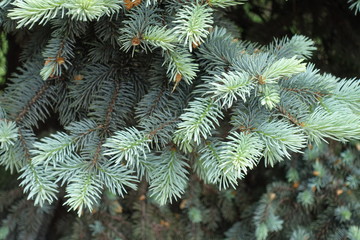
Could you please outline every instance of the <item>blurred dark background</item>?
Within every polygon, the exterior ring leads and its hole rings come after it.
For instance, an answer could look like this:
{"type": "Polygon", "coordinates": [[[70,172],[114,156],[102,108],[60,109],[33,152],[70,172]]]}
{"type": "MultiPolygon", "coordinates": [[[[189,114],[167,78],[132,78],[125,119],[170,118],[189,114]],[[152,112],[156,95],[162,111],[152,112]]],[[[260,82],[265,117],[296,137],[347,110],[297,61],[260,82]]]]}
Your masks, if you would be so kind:
{"type": "Polygon", "coordinates": [[[270,42],[275,38],[280,38],[286,36],[290,37],[295,34],[305,35],[315,41],[317,50],[310,62],[314,62],[323,72],[328,72],[339,77],[344,77],[351,78],[360,76],[360,14],[355,15],[355,11],[349,9],[350,3],[346,0],[320,0],[316,1],[310,0],[250,0],[244,5],[232,9],[228,12],[228,16],[241,27],[242,35],[242,39],[258,42],[262,44],[266,44],[270,42]]]}

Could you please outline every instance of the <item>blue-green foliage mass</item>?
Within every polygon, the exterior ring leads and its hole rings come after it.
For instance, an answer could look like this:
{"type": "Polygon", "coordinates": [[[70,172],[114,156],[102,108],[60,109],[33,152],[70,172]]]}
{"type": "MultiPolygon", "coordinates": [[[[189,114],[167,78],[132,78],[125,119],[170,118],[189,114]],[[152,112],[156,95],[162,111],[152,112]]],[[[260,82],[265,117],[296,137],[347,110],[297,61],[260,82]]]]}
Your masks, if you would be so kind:
{"type": "MultiPolygon", "coordinates": [[[[104,188],[122,197],[129,189],[135,189],[143,178],[148,182],[151,197],[162,205],[180,198],[187,188],[191,172],[196,172],[201,179],[222,189],[236,186],[241,179],[260,163],[270,166],[289,158],[291,153],[303,151],[307,144],[319,145],[330,139],[344,141],[360,139],[360,88],[358,79],[339,79],[329,74],[322,74],[307,60],[315,49],[313,41],[306,37],[297,35],[275,40],[266,47],[251,43],[231,34],[226,28],[228,21],[213,21],[224,8],[244,3],[232,0],[186,1],[184,5],[172,0],[121,1],[99,0],[8,0],[1,4],[1,22],[9,32],[16,33],[28,29],[32,38],[23,49],[23,63],[9,80],[9,84],[0,96],[0,163],[12,171],[20,172],[20,184],[31,199],[41,206],[57,200],[60,185],[65,187],[65,204],[81,216],[86,209],[91,211],[100,203],[104,188]],[[51,116],[56,116],[63,129],[38,140],[33,131],[51,116]]],[[[268,206],[256,209],[256,237],[263,240],[269,232],[281,230],[283,222],[268,206]],[[268,211],[267,220],[260,217],[264,211],[268,211]]],[[[305,189],[296,197],[302,206],[309,207],[315,202],[312,190],[305,189]]],[[[340,221],[350,218],[346,208],[335,210],[340,221]]],[[[191,215],[195,223],[203,220],[193,209],[191,215]]],[[[272,194],[261,201],[262,206],[272,200],[272,194]]],[[[301,229],[292,235],[307,235],[301,229]]],[[[349,184],[355,184],[350,177],[349,184]]],[[[356,234],[355,228],[350,234],[356,234]]]]}

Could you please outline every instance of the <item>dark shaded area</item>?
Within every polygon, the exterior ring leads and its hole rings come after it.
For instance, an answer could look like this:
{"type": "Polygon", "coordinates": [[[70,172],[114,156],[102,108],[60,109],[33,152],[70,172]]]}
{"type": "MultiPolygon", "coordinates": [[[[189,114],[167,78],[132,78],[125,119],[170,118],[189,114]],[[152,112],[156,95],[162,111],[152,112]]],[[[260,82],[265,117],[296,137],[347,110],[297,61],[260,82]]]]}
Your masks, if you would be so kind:
{"type": "Polygon", "coordinates": [[[17,67],[19,66],[19,57],[21,52],[21,48],[19,44],[16,40],[16,37],[11,34],[8,34],[8,42],[9,50],[7,56],[7,71],[6,78],[8,78],[12,75],[11,74],[15,72],[17,67]]]}
{"type": "Polygon", "coordinates": [[[347,1],[339,0],[320,1],[300,0],[293,0],[289,1],[277,0],[266,1],[258,0],[253,0],[242,6],[232,9],[229,13],[229,17],[239,25],[243,30],[242,35],[243,39],[258,42],[262,44],[266,44],[272,41],[274,37],[279,38],[296,34],[304,35],[314,40],[318,49],[310,61],[315,63],[322,71],[331,73],[339,77],[356,77],[360,75],[360,62],[358,58],[360,47],[360,30],[359,25],[360,19],[359,15],[355,16],[354,11],[350,10],[347,1]]]}

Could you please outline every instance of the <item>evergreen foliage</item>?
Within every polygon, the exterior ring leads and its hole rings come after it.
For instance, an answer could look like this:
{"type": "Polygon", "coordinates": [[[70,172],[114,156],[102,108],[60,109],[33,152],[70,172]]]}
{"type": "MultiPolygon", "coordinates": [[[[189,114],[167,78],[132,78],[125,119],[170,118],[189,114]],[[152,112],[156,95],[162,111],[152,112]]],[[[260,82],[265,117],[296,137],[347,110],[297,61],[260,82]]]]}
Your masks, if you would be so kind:
{"type": "Polygon", "coordinates": [[[350,9],[354,10],[355,14],[356,15],[360,10],[360,1],[358,0],[348,0],[348,2],[350,5],[350,9]]]}
{"type": "MultiPolygon", "coordinates": [[[[208,209],[197,199],[203,186],[192,186],[187,183],[198,177],[206,183],[218,185],[220,204],[231,206],[235,204],[229,188],[236,187],[241,179],[261,162],[268,167],[291,157],[291,153],[303,151],[309,143],[317,149],[330,139],[343,142],[360,139],[360,88],[358,79],[340,79],[328,74],[321,74],[312,63],[305,63],[315,49],[313,40],[299,35],[277,39],[265,46],[241,40],[231,32],[236,26],[220,17],[225,7],[242,4],[243,1],[216,0],[202,1],[193,0],[182,3],[171,0],[156,1],[64,0],[53,1],[25,0],[8,0],[1,4],[1,24],[7,32],[17,34],[23,31],[31,37],[23,47],[21,67],[13,74],[0,98],[0,163],[12,172],[20,172],[20,185],[34,204],[42,207],[57,203],[64,197],[64,204],[81,216],[99,210],[99,220],[89,223],[86,216],[77,229],[90,225],[87,233],[100,238],[103,231],[110,231],[119,238],[124,238],[107,222],[105,227],[100,217],[114,215],[103,202],[111,201],[133,189],[148,184],[149,191],[148,202],[144,202],[143,196],[135,205],[140,215],[134,214],[141,231],[134,230],[134,236],[157,236],[155,230],[141,219],[150,211],[165,215],[172,213],[168,208],[159,206],[183,197],[191,199],[179,209],[186,208],[190,222],[177,224],[191,225],[188,235],[195,239],[205,238],[208,232],[199,230],[203,223],[209,229],[216,229],[221,218],[218,209],[208,209]],[[52,116],[56,116],[63,129],[40,138],[35,133],[41,122],[45,122],[52,116]]],[[[337,190],[358,189],[358,166],[340,166],[349,172],[349,186],[338,181],[338,185],[328,184],[336,179],[338,168],[326,165],[319,160],[313,163],[313,177],[293,188],[282,182],[271,183],[257,204],[244,212],[244,219],[252,218],[254,224],[241,221],[227,232],[229,239],[236,238],[238,229],[243,229],[238,239],[264,239],[271,234],[286,234],[293,239],[301,239],[318,234],[336,239],[345,236],[355,239],[359,237],[358,215],[351,213],[360,209],[356,201],[345,199],[350,205],[330,204],[334,209],[317,200],[337,190]],[[326,213],[316,220],[317,227],[307,226],[303,211],[296,220],[297,229],[291,229],[284,220],[280,207],[290,198],[296,199],[297,205],[288,207],[310,210],[315,206],[322,206],[326,213]],[[326,217],[330,215],[343,225],[335,231],[316,233],[330,226],[326,217]]],[[[305,170],[299,170],[300,165],[288,170],[289,182],[295,182],[308,176],[305,170]]],[[[315,159],[310,156],[316,150],[307,150],[305,157],[309,163],[315,159]]],[[[160,228],[179,227],[160,221],[160,228]]],[[[167,233],[169,238],[183,235],[175,231],[167,233]]],[[[70,233],[74,239],[81,234],[74,231],[70,233]]],[[[45,212],[46,208],[30,208],[45,212]]]]}
{"type": "MultiPolygon", "coordinates": [[[[168,182],[156,178],[148,186],[146,181],[141,182],[137,191],[132,190],[121,198],[108,190],[104,191],[99,202],[91,211],[85,211],[80,219],[76,214],[64,212],[54,220],[56,224],[53,228],[52,239],[146,239],[150,240],[163,239],[225,239],[229,240],[266,239],[303,239],[336,240],[343,239],[358,240],[360,225],[359,185],[360,187],[359,142],[348,145],[340,145],[332,141],[330,146],[323,144],[311,146],[305,149],[304,154],[293,155],[292,161],[281,162],[282,175],[274,167],[264,176],[262,171],[254,170],[252,174],[258,186],[260,181],[264,187],[251,188],[247,182],[241,181],[236,189],[225,189],[218,191],[215,184],[206,184],[194,174],[189,177],[192,184],[187,187],[178,203],[160,206],[158,202],[167,199],[168,182]],[[155,188],[161,188],[161,193],[155,188]]],[[[60,206],[60,202],[40,208],[33,205],[34,201],[27,201],[15,183],[8,179],[7,183],[14,187],[0,193],[0,204],[3,219],[1,232],[10,239],[24,239],[20,236],[27,236],[31,239],[48,239],[41,235],[41,227],[45,227],[49,220],[54,217],[54,206],[60,206]],[[31,227],[27,218],[31,218],[31,227]]],[[[186,184],[187,179],[181,176],[186,173],[172,173],[171,165],[182,164],[176,151],[170,149],[153,158],[164,166],[155,173],[163,176],[164,172],[177,175],[186,184]]],[[[82,187],[91,185],[91,180],[82,183],[82,187]]],[[[78,196],[77,187],[74,187],[74,197],[78,196]]]]}

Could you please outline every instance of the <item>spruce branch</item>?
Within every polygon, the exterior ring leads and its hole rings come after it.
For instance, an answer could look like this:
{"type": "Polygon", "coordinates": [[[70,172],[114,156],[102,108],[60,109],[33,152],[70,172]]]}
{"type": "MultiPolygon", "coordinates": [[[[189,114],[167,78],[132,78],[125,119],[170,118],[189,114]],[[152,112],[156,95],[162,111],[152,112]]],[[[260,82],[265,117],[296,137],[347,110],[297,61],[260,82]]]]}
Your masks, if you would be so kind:
{"type": "Polygon", "coordinates": [[[354,10],[356,16],[359,11],[360,13],[360,1],[358,0],[348,0],[348,4],[349,2],[350,4],[349,8],[352,10],[354,10]]]}
{"type": "Polygon", "coordinates": [[[0,150],[4,150],[7,151],[11,145],[14,145],[16,140],[18,139],[18,129],[15,123],[11,121],[6,121],[5,119],[1,119],[0,117],[0,150]]]}
{"type": "Polygon", "coordinates": [[[46,92],[50,86],[49,82],[45,82],[41,87],[32,97],[16,116],[14,121],[18,124],[24,125],[26,126],[37,125],[37,121],[41,118],[45,118],[45,117],[48,113],[47,107],[43,105],[38,106],[39,102],[40,102],[44,99],[41,98],[46,98],[46,92]],[[37,114],[33,114],[32,110],[35,109],[39,110],[37,114]],[[28,116],[27,118],[25,117],[28,116]]]}
{"type": "MultiPolygon", "coordinates": [[[[347,233],[347,237],[352,240],[356,240],[360,238],[360,227],[354,225],[349,228],[347,233]]],[[[360,3],[358,4],[360,5],[360,3]]],[[[360,6],[358,7],[360,8],[360,6]]]]}
{"type": "Polygon", "coordinates": [[[107,64],[101,64],[97,63],[87,65],[84,70],[83,68],[84,73],[83,77],[85,81],[80,81],[80,83],[70,87],[69,97],[73,98],[72,106],[78,111],[81,109],[88,109],[90,104],[92,101],[95,95],[104,84],[109,80],[116,78],[116,69],[107,64]]]}
{"type": "Polygon", "coordinates": [[[121,5],[109,0],[59,0],[53,1],[47,0],[43,1],[29,0],[21,1],[23,0],[17,0],[12,3],[16,8],[11,9],[8,15],[12,20],[17,20],[17,28],[30,25],[29,28],[33,27],[35,23],[44,24],[50,20],[57,17],[64,18],[65,15],[71,16],[71,18],[79,21],[89,21],[100,18],[101,16],[105,15],[109,16],[119,11],[121,5]],[[60,16],[57,15],[60,11],[60,16]]]}
{"type": "Polygon", "coordinates": [[[301,128],[294,126],[287,122],[283,120],[279,120],[275,121],[274,120],[270,122],[265,122],[258,126],[254,131],[257,132],[264,143],[265,146],[263,155],[265,160],[265,165],[273,166],[277,162],[282,161],[284,157],[290,158],[290,154],[288,151],[296,152],[300,152],[303,147],[304,149],[307,138],[303,133],[301,128]]]}
{"type": "Polygon", "coordinates": [[[110,43],[111,47],[117,48],[118,46],[118,39],[120,36],[120,30],[119,26],[121,22],[121,20],[116,18],[109,18],[103,17],[96,21],[94,26],[96,34],[103,43],[110,43]]]}
{"type": "Polygon", "coordinates": [[[11,2],[11,0],[4,0],[6,1],[2,1],[0,4],[0,8],[4,8],[10,4],[11,2]]]}
{"type": "Polygon", "coordinates": [[[232,6],[241,5],[239,4],[243,4],[247,1],[245,0],[207,0],[207,3],[212,7],[217,7],[224,8],[232,6]]]}
{"type": "MultiPolygon", "coordinates": [[[[94,111],[94,113],[90,112],[88,116],[92,116],[96,118],[104,119],[101,128],[100,138],[98,141],[95,152],[94,152],[91,160],[93,165],[96,165],[99,160],[102,156],[102,150],[105,139],[105,137],[109,135],[111,131],[110,126],[117,98],[118,98],[120,86],[120,83],[116,81],[113,81],[113,86],[112,93],[109,97],[108,95],[100,96],[100,99],[96,99],[89,109],[94,111]],[[108,104],[107,108],[102,111],[105,104],[108,104]]],[[[106,93],[107,92],[112,89],[107,89],[106,93]]],[[[109,86],[104,85],[105,88],[109,86]]]]}
{"type": "Polygon", "coordinates": [[[99,93],[93,96],[93,100],[89,108],[90,111],[88,115],[100,125],[102,126],[102,130],[105,135],[109,135],[111,133],[111,129],[117,129],[111,125],[113,125],[112,121],[116,110],[116,105],[118,102],[119,95],[120,93],[121,83],[114,79],[112,79],[109,81],[105,80],[105,84],[103,84],[99,90],[99,93]]]}
{"type": "Polygon", "coordinates": [[[360,92],[359,83],[358,79],[343,79],[345,80],[338,81],[335,88],[333,94],[332,92],[332,97],[335,99],[344,103],[350,108],[354,110],[356,112],[360,112],[360,92]]]}
{"type": "Polygon", "coordinates": [[[103,126],[98,126],[92,121],[85,119],[79,122],[75,122],[64,128],[71,131],[71,135],[63,132],[58,132],[48,137],[43,138],[39,141],[34,143],[33,147],[30,151],[30,154],[32,154],[32,162],[35,164],[40,164],[47,167],[51,162],[54,167],[60,163],[62,163],[68,159],[77,159],[78,157],[77,150],[84,148],[89,141],[97,139],[96,134],[98,130],[103,129],[103,126]]]}
{"type": "MultiPolygon", "coordinates": [[[[236,66],[240,61],[240,57],[239,50],[244,51],[249,47],[250,43],[244,42],[238,42],[234,41],[233,36],[224,28],[220,28],[216,25],[213,30],[206,39],[204,43],[199,46],[199,52],[197,56],[200,62],[201,67],[208,71],[215,71],[219,69],[228,69],[229,67],[236,66]]],[[[248,69],[239,68],[238,71],[247,71],[248,69]]]]}
{"type": "Polygon", "coordinates": [[[34,164],[30,162],[21,169],[22,173],[19,177],[22,181],[19,185],[24,187],[24,191],[25,193],[29,192],[28,199],[34,199],[34,204],[42,206],[47,202],[50,204],[57,198],[56,194],[58,193],[57,186],[54,182],[54,178],[45,172],[42,166],[34,164]]]}
{"type": "Polygon", "coordinates": [[[261,106],[258,102],[253,100],[254,101],[248,102],[246,104],[240,103],[236,104],[234,108],[233,107],[233,111],[230,123],[234,126],[233,130],[238,129],[241,131],[245,131],[250,132],[256,129],[256,127],[260,125],[268,119],[269,119],[271,115],[269,111],[265,108],[261,106]]]}
{"type": "Polygon", "coordinates": [[[19,141],[19,145],[20,145],[25,159],[27,160],[31,160],[31,156],[30,151],[33,146],[33,145],[35,142],[35,135],[33,131],[29,129],[25,129],[19,128],[18,131],[19,141]]]}
{"type": "Polygon", "coordinates": [[[295,75],[288,79],[281,79],[279,83],[280,86],[286,89],[297,89],[298,92],[305,91],[314,92],[314,93],[318,92],[320,96],[329,94],[337,85],[337,79],[328,74],[322,75],[319,74],[319,70],[315,68],[314,64],[307,64],[306,70],[302,73],[295,75]]]}
{"type": "Polygon", "coordinates": [[[49,137],[42,138],[40,142],[36,142],[34,145],[34,149],[30,149],[30,153],[35,156],[32,159],[33,164],[37,165],[40,164],[47,165],[51,162],[55,167],[56,163],[64,161],[65,158],[70,158],[73,156],[76,145],[74,139],[66,133],[58,132],[60,133],[53,134],[49,137]]]}
{"type": "Polygon", "coordinates": [[[200,178],[206,183],[217,183],[221,171],[220,170],[219,164],[221,160],[219,153],[222,147],[221,142],[217,139],[210,139],[204,143],[202,146],[200,146],[198,151],[199,155],[194,164],[195,171],[200,178]]]}
{"type": "MultiPolygon", "coordinates": [[[[248,73],[257,80],[259,86],[266,85],[266,77],[263,76],[263,74],[276,60],[275,56],[267,52],[257,49],[255,49],[256,53],[250,52],[253,51],[252,47],[242,44],[241,45],[237,44],[241,48],[239,49],[245,48],[239,56],[237,56],[237,60],[231,62],[230,68],[234,68],[238,71],[244,71],[248,73]]],[[[272,83],[278,83],[276,81],[272,83]]]]}
{"type": "Polygon", "coordinates": [[[169,80],[175,82],[175,87],[178,85],[181,80],[184,80],[187,84],[191,84],[197,75],[198,70],[198,64],[194,62],[194,60],[190,54],[183,49],[181,48],[175,48],[175,50],[173,51],[167,51],[165,52],[165,56],[164,65],[167,65],[167,73],[169,80]]]}
{"type": "Polygon", "coordinates": [[[127,194],[127,191],[125,187],[128,187],[132,189],[136,189],[137,187],[135,183],[138,182],[137,177],[133,175],[133,171],[125,168],[124,166],[120,166],[112,163],[110,162],[106,162],[108,163],[103,163],[99,164],[98,169],[98,174],[100,179],[109,190],[114,194],[116,194],[122,197],[123,197],[126,192],[127,194]]]}
{"type": "Polygon", "coordinates": [[[87,142],[88,143],[97,140],[98,131],[100,131],[103,129],[103,125],[98,125],[95,121],[91,119],[86,118],[79,121],[73,122],[66,126],[65,125],[65,130],[72,134],[70,134],[72,138],[74,143],[76,143],[77,149],[83,149],[87,142]]]}
{"type": "Polygon", "coordinates": [[[25,129],[17,127],[17,139],[15,140],[13,145],[9,145],[8,149],[0,149],[0,164],[4,165],[6,170],[10,169],[10,173],[19,172],[31,159],[30,151],[35,141],[35,136],[32,130],[28,129],[25,129]]]}
{"type": "Polygon", "coordinates": [[[190,52],[196,47],[200,45],[205,39],[209,33],[208,28],[211,28],[213,23],[212,13],[212,9],[211,9],[204,5],[193,4],[191,5],[185,5],[177,14],[175,18],[174,24],[176,25],[174,29],[175,33],[179,36],[180,41],[184,43],[185,47],[187,44],[190,52]]]}
{"type": "Polygon", "coordinates": [[[310,208],[315,202],[315,198],[314,193],[311,189],[307,189],[299,193],[297,197],[297,201],[306,208],[310,208]]]}
{"type": "Polygon", "coordinates": [[[290,240],[304,239],[308,239],[312,238],[309,236],[311,236],[308,231],[300,227],[299,228],[293,231],[291,235],[290,240]]]}
{"type": "Polygon", "coordinates": [[[279,216],[275,214],[276,207],[278,203],[277,204],[276,197],[276,193],[271,192],[263,195],[256,209],[253,217],[256,227],[255,235],[258,240],[263,240],[267,238],[269,232],[278,231],[282,229],[284,222],[279,216]]]}
{"type": "Polygon", "coordinates": [[[72,154],[74,155],[70,158],[66,158],[62,161],[56,164],[55,166],[51,165],[47,166],[46,168],[48,171],[49,169],[48,174],[54,178],[56,183],[60,182],[60,186],[63,186],[70,181],[73,176],[76,176],[90,169],[91,169],[91,162],[85,161],[77,154],[72,154]]]}
{"type": "Polygon", "coordinates": [[[354,114],[350,109],[346,108],[346,106],[340,105],[335,112],[329,111],[320,106],[316,107],[312,113],[304,120],[303,128],[309,136],[310,140],[318,144],[322,141],[326,141],[325,138],[329,138],[340,141],[346,141],[359,138],[359,127],[360,121],[359,116],[354,114]],[[346,116],[346,118],[343,117],[346,116]]]}
{"type": "Polygon", "coordinates": [[[139,119],[146,119],[146,116],[152,115],[152,113],[158,109],[166,109],[167,107],[166,100],[168,100],[168,96],[170,95],[170,92],[165,89],[162,88],[164,87],[159,86],[159,87],[152,89],[149,90],[147,94],[146,93],[138,104],[137,103],[136,110],[136,117],[139,119]],[[151,104],[148,103],[151,102],[151,104]]]}
{"type": "Polygon", "coordinates": [[[291,113],[287,111],[284,107],[280,106],[277,109],[282,115],[283,116],[287,118],[291,122],[297,126],[300,127],[302,127],[303,123],[301,123],[297,117],[292,115],[291,113]]]}
{"type": "Polygon", "coordinates": [[[56,1],[48,0],[44,1],[30,0],[17,0],[12,3],[16,8],[11,9],[8,15],[11,19],[16,20],[18,24],[16,28],[22,28],[20,27],[31,25],[28,27],[32,28],[35,23],[44,24],[51,19],[56,17],[59,11],[63,17],[64,13],[64,9],[62,5],[67,1],[65,0],[54,0],[56,1]]]}
{"type": "Polygon", "coordinates": [[[141,99],[137,104],[135,111],[137,118],[141,123],[142,119],[147,119],[146,117],[155,114],[153,113],[168,112],[177,113],[182,111],[187,103],[188,96],[191,86],[184,84],[180,82],[176,90],[176,91],[171,92],[170,86],[169,86],[166,74],[166,69],[160,65],[162,65],[162,58],[155,58],[156,61],[152,64],[149,72],[150,78],[149,76],[150,87],[147,93],[144,94],[141,99]]]}
{"type": "Polygon", "coordinates": [[[155,47],[159,47],[165,51],[173,51],[175,47],[175,45],[178,41],[176,36],[171,29],[166,29],[166,27],[152,26],[150,26],[146,28],[145,32],[142,37],[143,40],[147,43],[155,47]]]}
{"type": "Polygon", "coordinates": [[[286,37],[285,37],[281,39],[276,39],[271,43],[268,45],[267,50],[276,55],[278,59],[283,58],[293,58],[291,57],[302,58],[307,59],[311,57],[313,51],[316,50],[315,44],[312,40],[305,36],[299,35],[295,35],[290,38],[286,37]]]}
{"type": "Polygon", "coordinates": [[[94,205],[98,204],[101,195],[101,191],[103,184],[100,180],[94,173],[90,172],[79,172],[78,175],[72,177],[69,183],[66,188],[66,194],[67,200],[64,204],[68,205],[71,210],[76,210],[80,217],[83,213],[84,209],[87,208],[91,212],[94,206],[94,205]]]}
{"type": "Polygon", "coordinates": [[[310,97],[310,103],[312,99],[312,103],[313,102],[327,95],[318,91],[313,91],[312,89],[308,89],[290,88],[282,88],[282,90],[295,93],[296,94],[302,97],[305,101],[309,99],[310,97]]]}
{"type": "Polygon", "coordinates": [[[249,75],[245,72],[239,72],[235,71],[235,72],[222,73],[221,75],[210,76],[204,78],[204,83],[203,85],[209,88],[205,93],[207,95],[209,94],[215,101],[221,103],[222,107],[226,106],[226,108],[230,108],[239,98],[245,102],[250,95],[250,91],[254,88],[254,84],[252,80],[249,75]]]}
{"type": "Polygon", "coordinates": [[[105,15],[110,16],[116,13],[120,10],[120,5],[114,1],[108,0],[67,0],[62,6],[67,9],[66,14],[70,16],[74,19],[78,21],[91,21],[99,18],[105,15]]]}
{"type": "Polygon", "coordinates": [[[222,154],[223,153],[224,143],[216,139],[209,139],[204,145],[200,147],[198,151],[200,157],[196,161],[194,167],[197,174],[202,179],[207,183],[216,184],[220,190],[229,188],[230,186],[234,188],[237,184],[237,182],[239,175],[235,174],[231,174],[234,172],[229,172],[225,173],[226,168],[221,167],[221,163],[226,160],[222,154]]]}
{"type": "Polygon", "coordinates": [[[146,155],[146,152],[150,150],[148,144],[151,140],[148,135],[141,132],[135,128],[132,127],[122,131],[117,131],[112,137],[108,138],[104,145],[107,149],[105,151],[104,155],[110,155],[113,160],[118,164],[124,160],[126,161],[126,165],[132,167],[136,167],[139,163],[138,159],[142,156],[146,155]]]}
{"type": "Polygon", "coordinates": [[[21,160],[25,157],[24,156],[23,152],[18,150],[19,148],[19,144],[17,144],[17,145],[9,147],[5,152],[5,149],[0,149],[0,164],[4,166],[5,166],[5,170],[9,170],[11,174],[15,173],[20,171],[24,165],[24,161],[21,160]]]}
{"type": "Polygon", "coordinates": [[[72,40],[67,40],[60,38],[56,37],[50,39],[47,45],[42,54],[45,60],[44,66],[41,68],[40,74],[44,80],[56,78],[62,76],[62,68],[68,69],[69,65],[71,64],[70,59],[74,57],[73,49],[74,47],[72,40]]]}
{"type": "Polygon", "coordinates": [[[227,137],[227,141],[224,143],[223,148],[220,153],[221,162],[220,165],[224,172],[224,175],[228,174],[232,174],[238,178],[242,178],[246,175],[247,171],[257,165],[259,160],[262,155],[262,151],[264,147],[262,142],[259,137],[255,134],[246,134],[243,132],[239,133],[235,132],[231,132],[231,134],[227,137]]]}
{"type": "MultiPolygon", "coordinates": [[[[142,40],[142,37],[146,30],[151,26],[160,26],[161,19],[156,9],[152,7],[147,7],[143,4],[131,11],[127,14],[128,18],[122,22],[126,26],[122,29],[121,27],[119,41],[121,45],[121,49],[127,52],[132,48],[132,57],[136,51],[135,50],[138,46],[145,50],[145,51],[149,50],[142,40]]],[[[150,29],[147,31],[151,31],[151,27],[150,29]]]]}
{"type": "Polygon", "coordinates": [[[260,85],[258,88],[258,91],[260,96],[259,100],[260,100],[261,105],[264,105],[270,110],[277,106],[281,99],[280,98],[280,89],[278,85],[274,84],[268,84],[264,85],[260,85]]]}
{"type": "Polygon", "coordinates": [[[143,120],[139,123],[139,127],[143,128],[145,133],[149,133],[149,137],[151,140],[150,147],[159,150],[161,149],[171,142],[173,134],[176,129],[176,126],[179,121],[177,114],[170,111],[163,110],[163,112],[159,111],[154,112],[152,115],[143,120]]]}
{"type": "Polygon", "coordinates": [[[190,143],[193,142],[198,145],[202,140],[207,138],[215,127],[215,126],[219,124],[219,119],[223,117],[220,106],[212,100],[208,98],[197,98],[189,103],[189,108],[185,109],[185,113],[180,116],[181,121],[178,125],[178,129],[175,133],[174,139],[175,143],[179,144],[183,150],[190,150],[191,152],[191,147],[190,143]]]}
{"type": "Polygon", "coordinates": [[[289,77],[295,74],[297,74],[305,71],[306,69],[306,64],[301,62],[303,60],[299,60],[294,57],[293,57],[289,59],[283,58],[275,62],[265,69],[265,70],[262,75],[263,81],[268,84],[275,83],[279,78],[284,77],[289,77]]]}
{"type": "Polygon", "coordinates": [[[155,171],[151,173],[150,186],[151,195],[162,205],[168,202],[172,203],[173,197],[176,201],[176,199],[181,197],[181,194],[183,194],[187,185],[187,181],[188,179],[187,175],[188,173],[187,169],[188,165],[185,161],[184,156],[178,153],[176,149],[166,149],[162,154],[156,157],[157,161],[156,162],[155,171]]]}

